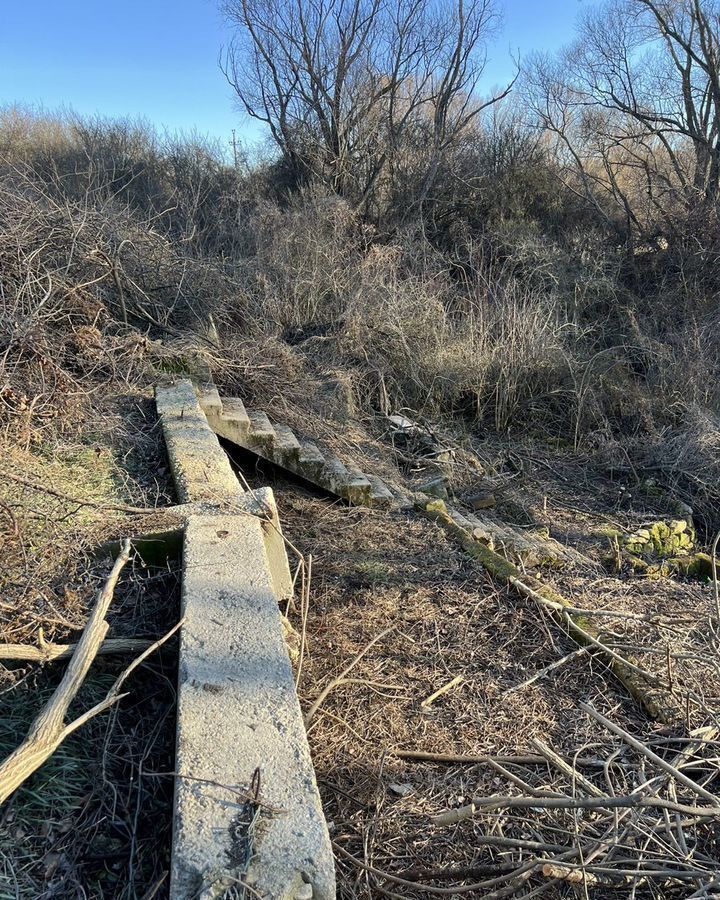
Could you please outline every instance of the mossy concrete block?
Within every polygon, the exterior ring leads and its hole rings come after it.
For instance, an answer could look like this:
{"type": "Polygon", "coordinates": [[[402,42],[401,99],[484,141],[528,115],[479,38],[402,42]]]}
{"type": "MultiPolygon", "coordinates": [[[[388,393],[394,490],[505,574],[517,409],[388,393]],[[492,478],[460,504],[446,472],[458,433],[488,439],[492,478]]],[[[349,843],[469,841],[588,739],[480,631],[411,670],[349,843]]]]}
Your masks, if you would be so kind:
{"type": "Polygon", "coordinates": [[[693,549],[695,542],[695,530],[684,519],[664,521],[657,521],[637,530],[626,538],[624,542],[625,549],[630,553],[638,556],[653,557],[664,559],[688,553],[693,549]]]}
{"type": "MultiPolygon", "coordinates": [[[[674,568],[682,574],[699,578],[713,578],[713,559],[709,554],[702,552],[698,552],[693,555],[675,558],[668,561],[673,564],[674,568]]],[[[717,563],[718,574],[720,577],[720,563],[717,563]]]]}

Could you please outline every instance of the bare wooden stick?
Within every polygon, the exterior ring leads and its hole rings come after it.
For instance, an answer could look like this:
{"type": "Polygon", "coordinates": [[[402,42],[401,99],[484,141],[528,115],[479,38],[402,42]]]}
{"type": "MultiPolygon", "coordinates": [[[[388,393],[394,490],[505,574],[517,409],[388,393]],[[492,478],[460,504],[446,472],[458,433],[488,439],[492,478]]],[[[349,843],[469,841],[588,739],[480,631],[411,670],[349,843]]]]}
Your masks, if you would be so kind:
{"type": "Polygon", "coordinates": [[[140,666],[147,658],[175,634],[185,621],[184,618],[161,638],[153,643],[123,671],[117,679],[104,699],[66,727],[66,736],[72,733],[91,719],[127,695],[119,693],[121,686],[134,670],[140,666]]]}
{"type": "Polygon", "coordinates": [[[606,796],[606,794],[569,764],[539,738],[532,738],[531,743],[535,749],[553,765],[570,779],[571,783],[580,785],[586,792],[592,796],[599,797],[606,796]]]}
{"type": "Polygon", "coordinates": [[[576,658],[589,652],[589,647],[580,647],[574,651],[555,661],[537,672],[531,677],[525,681],[517,685],[511,687],[502,692],[501,697],[505,697],[532,684],[536,681],[568,662],[576,658]]]}
{"type": "Polygon", "coordinates": [[[395,626],[391,626],[380,633],[367,644],[354,658],[347,667],[322,690],[305,715],[304,719],[306,728],[308,727],[318,709],[325,700],[330,692],[340,684],[344,682],[345,677],[362,659],[376,643],[389,633],[395,629],[395,626]]]}
{"type": "Polygon", "coordinates": [[[542,873],[545,877],[549,877],[559,879],[575,885],[596,886],[601,883],[599,878],[595,875],[580,869],[574,869],[565,865],[553,864],[544,864],[542,868],[542,873]]]}
{"type": "Polygon", "coordinates": [[[717,819],[720,815],[720,810],[715,807],[701,807],[665,800],[660,797],[632,795],[584,798],[560,797],[541,797],[493,796],[477,798],[470,804],[431,817],[431,822],[435,825],[455,824],[471,817],[480,811],[492,809],[513,809],[536,808],[559,809],[583,809],[652,808],[665,809],[698,818],[717,819]]]}
{"type": "MultiPolygon", "coordinates": [[[[499,756],[441,753],[417,750],[406,750],[395,748],[386,752],[398,758],[423,761],[463,765],[488,764],[490,761],[505,765],[542,765],[547,762],[546,758],[540,755],[515,755],[499,756]]],[[[603,768],[605,761],[596,758],[592,759],[577,760],[576,765],[592,768],[603,768]]]]}
{"type": "Polygon", "coordinates": [[[718,544],[720,541],[720,533],[719,531],[713,542],[711,552],[711,560],[712,578],[714,593],[716,619],[719,627],[720,625],[720,582],[718,578],[717,561],[717,556],[718,544]]]}
{"type": "Polygon", "coordinates": [[[628,744],[669,774],[678,782],[683,784],[699,796],[712,803],[715,807],[720,807],[720,799],[714,794],[708,791],[683,773],[677,768],[655,753],[651,749],[597,711],[590,704],[580,701],[579,706],[611,732],[622,738],[624,742],[628,744]]]}
{"type": "MultiPolygon", "coordinates": [[[[19,661],[45,663],[66,659],[72,656],[78,645],[74,643],[67,644],[47,642],[42,642],[40,646],[21,644],[0,644],[0,662],[19,661]]],[[[141,652],[150,646],[152,642],[146,639],[118,638],[107,638],[98,649],[97,655],[120,655],[141,652]]]]}
{"type": "MultiPolygon", "coordinates": [[[[107,633],[109,627],[105,618],[113,598],[115,586],[124,567],[130,559],[131,547],[130,541],[126,539],[110,573],[98,595],[93,609],[63,678],[44,709],[35,720],[22,744],[0,764],[0,804],[4,802],[19,786],[49,758],[65,737],[90,718],[87,713],[70,725],[65,726],[65,717],[70,704],[78,692],[107,633]]],[[[93,709],[95,715],[120,698],[116,696],[110,701],[106,700],[93,709]]]]}
{"type": "Polygon", "coordinates": [[[443,686],[441,687],[420,703],[421,707],[425,708],[429,708],[435,700],[463,682],[464,680],[463,675],[456,675],[453,679],[443,686]]]}

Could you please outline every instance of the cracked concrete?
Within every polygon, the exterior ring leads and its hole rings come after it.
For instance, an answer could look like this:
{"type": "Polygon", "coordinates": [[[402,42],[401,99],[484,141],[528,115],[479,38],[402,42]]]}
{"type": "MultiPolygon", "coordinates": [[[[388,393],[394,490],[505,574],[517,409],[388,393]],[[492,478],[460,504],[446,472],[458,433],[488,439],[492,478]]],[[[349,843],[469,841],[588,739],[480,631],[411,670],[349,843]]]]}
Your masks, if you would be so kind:
{"type": "Polygon", "coordinates": [[[180,637],[175,811],[170,893],[173,900],[207,900],[225,895],[242,880],[254,894],[269,900],[330,900],[335,897],[334,865],[277,600],[292,595],[292,582],[274,498],[270,488],[244,492],[199,405],[190,381],[156,388],[156,398],[180,503],[176,510],[186,522],[183,538],[183,624],[180,637]]]}
{"type": "Polygon", "coordinates": [[[248,517],[214,515],[190,517],[185,534],[182,631],[179,675],[176,810],[171,896],[179,900],[199,896],[220,896],[233,879],[244,879],[260,896],[277,900],[296,900],[310,896],[326,900],[335,897],[333,860],[273,588],[268,569],[260,520],[248,517]],[[252,795],[253,780],[259,777],[258,818],[251,834],[242,835],[251,858],[245,870],[237,861],[236,817],[252,795]]]}

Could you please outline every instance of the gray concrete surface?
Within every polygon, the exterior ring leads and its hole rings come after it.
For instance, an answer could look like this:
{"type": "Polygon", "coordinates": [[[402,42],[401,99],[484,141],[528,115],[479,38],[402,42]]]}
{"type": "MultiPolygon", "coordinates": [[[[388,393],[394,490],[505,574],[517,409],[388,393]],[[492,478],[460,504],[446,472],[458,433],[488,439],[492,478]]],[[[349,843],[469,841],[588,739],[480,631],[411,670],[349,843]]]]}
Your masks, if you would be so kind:
{"type": "Polygon", "coordinates": [[[216,434],[292,472],[355,505],[385,506],[394,504],[402,506],[412,505],[410,499],[401,494],[395,496],[378,477],[365,475],[352,463],[344,463],[333,455],[325,456],[314,443],[299,440],[287,425],[271,423],[266,413],[256,410],[247,410],[239,398],[219,398],[216,391],[208,391],[206,387],[198,390],[201,408],[205,411],[209,425],[216,434]]]}
{"type": "MultiPolygon", "coordinates": [[[[335,897],[333,858],[315,779],[277,599],[292,595],[292,581],[275,501],[270,488],[244,491],[200,406],[193,385],[185,379],[156,389],[156,399],[180,504],[175,509],[185,524],[183,538],[183,625],[180,639],[175,812],[170,894],[173,900],[205,900],[226,895],[242,879],[256,895],[271,900],[328,900],[335,897]]],[[[205,389],[202,397],[211,418],[218,415],[218,393],[205,389]]],[[[230,418],[237,434],[245,428],[244,410],[237,404],[230,418]]]]}
{"type": "MultiPolygon", "coordinates": [[[[156,388],[156,404],[163,430],[178,497],[182,504],[189,505],[184,514],[189,514],[198,506],[202,509],[217,508],[242,514],[246,512],[270,519],[264,528],[268,556],[278,599],[284,599],[292,595],[292,580],[289,569],[286,549],[275,502],[271,491],[265,488],[252,492],[245,492],[232,469],[229,460],[199,403],[196,390],[189,380],[182,379],[156,388]]],[[[210,396],[217,397],[217,406],[211,405],[209,415],[215,414],[220,402],[217,390],[205,390],[203,403],[210,396]]],[[[235,412],[242,418],[240,411],[235,412]]]]}
{"type": "Polygon", "coordinates": [[[330,900],[335,897],[333,857],[316,785],[266,552],[261,520],[251,515],[191,515],[186,526],[184,550],[183,605],[178,703],[178,737],[174,843],[170,893],[173,900],[220,897],[240,879],[248,883],[254,893],[269,900],[330,900]]]}
{"type": "Polygon", "coordinates": [[[194,387],[189,380],[183,379],[174,384],[156,387],[156,404],[164,434],[179,501],[183,503],[221,503],[239,497],[243,491],[230,465],[227,455],[222,449],[199,404],[194,387]]]}

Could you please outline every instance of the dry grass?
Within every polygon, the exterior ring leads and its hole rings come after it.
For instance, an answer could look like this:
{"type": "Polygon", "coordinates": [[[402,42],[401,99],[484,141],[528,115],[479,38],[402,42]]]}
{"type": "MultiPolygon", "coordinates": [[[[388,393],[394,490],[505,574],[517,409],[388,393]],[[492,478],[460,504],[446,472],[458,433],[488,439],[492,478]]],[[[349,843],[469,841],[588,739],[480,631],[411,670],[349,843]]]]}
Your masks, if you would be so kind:
{"type": "MultiPolygon", "coordinates": [[[[353,681],[331,691],[308,729],[316,770],[338,857],[339,897],[427,896],[426,890],[391,883],[342,856],[342,849],[372,868],[437,888],[499,878],[533,853],[487,846],[484,837],[542,840],[568,848],[577,823],[572,814],[527,811],[487,813],[449,830],[431,827],[429,817],[475,797],[518,792],[505,776],[486,764],[446,765],[397,759],[391,751],[400,748],[471,756],[533,754],[532,738],[540,738],[567,758],[598,759],[617,751],[617,741],[579,708],[579,701],[590,702],[633,734],[667,752],[692,728],[718,719],[720,676],[717,667],[717,635],[701,623],[711,620],[713,603],[710,586],[682,581],[652,581],[576,570],[557,573],[555,585],[580,607],[619,610],[620,616],[599,621],[605,639],[662,677],[667,673],[668,650],[672,658],[672,686],[682,707],[688,691],[697,694],[705,704],[687,703],[688,724],[670,731],[652,725],[602,663],[591,655],[577,656],[530,685],[507,693],[576,647],[534,604],[498,588],[434,526],[409,514],[387,514],[332,505],[280,480],[274,484],[287,534],[305,553],[313,553],[313,584],[307,628],[308,650],[300,688],[305,707],[378,634],[392,627],[352,671],[353,681]],[[659,614],[681,620],[670,631],[623,617],[625,613],[659,614]],[[464,681],[424,710],[420,702],[460,673],[464,681]]],[[[572,793],[574,788],[545,767],[510,766],[511,775],[528,783],[572,793]]],[[[566,512],[599,556],[605,553],[605,541],[588,516],[566,512]]],[[[550,475],[543,486],[563,495],[547,514],[549,520],[563,503],[588,503],[589,491],[579,496],[550,475]]],[[[515,894],[526,897],[544,885],[547,897],[571,895],[564,883],[533,878],[515,894]]],[[[712,854],[712,827],[699,829],[700,846],[712,854]]],[[[660,896],[686,897],[681,884],[664,888],[660,896]]],[[[579,769],[604,789],[598,768],[579,769]]],[[[633,897],[659,896],[650,888],[634,887],[633,897]]],[[[606,896],[602,886],[589,891],[592,897],[606,896]]]]}
{"type": "MultiPolygon", "coordinates": [[[[168,873],[173,771],[176,662],[173,647],[140,669],[127,685],[131,695],[108,715],[100,717],[62,744],[50,760],[15,793],[0,815],[0,896],[26,898],[144,897],[149,887],[168,873]]],[[[165,632],[169,618],[178,614],[179,584],[175,574],[135,569],[118,588],[111,615],[112,635],[157,637],[165,632]]],[[[64,664],[54,664],[45,669],[33,666],[13,670],[15,688],[4,688],[0,753],[4,756],[20,743],[32,719],[56,685],[64,664]]],[[[96,663],[77,701],[84,709],[103,697],[127,661],[103,660],[96,663]]],[[[90,590],[102,582],[102,566],[86,570],[82,578],[90,590]]]]}
{"type": "MultiPolygon", "coordinates": [[[[464,237],[442,252],[417,230],[377,236],[341,201],[313,188],[284,207],[254,200],[252,179],[243,183],[199,155],[189,184],[153,182],[137,194],[122,179],[180,171],[183,155],[166,158],[137,132],[97,128],[68,130],[68,123],[6,119],[0,123],[0,196],[0,554],[0,619],[3,641],[61,640],[82,626],[101,571],[91,550],[141,524],[105,504],[164,505],[173,497],[149,391],[157,371],[188,371],[199,352],[212,363],[219,386],[389,481],[418,481],[437,470],[428,464],[407,466],[386,441],[383,413],[401,410],[429,422],[455,454],[449,481],[460,496],[488,476],[500,496],[500,513],[524,526],[540,523],[599,562],[606,551],[606,519],[629,530],[682,499],[694,506],[707,535],[717,523],[717,395],[717,330],[691,319],[682,334],[666,323],[646,342],[612,256],[558,244],[511,226],[474,244],[464,237]],[[68,179],[61,160],[87,158],[84,141],[103,166],[68,179]],[[84,507],[13,482],[12,473],[98,505],[84,507]],[[653,500],[642,487],[650,472],[665,492],[653,500]],[[205,339],[210,314],[221,332],[219,349],[205,339]],[[169,216],[157,216],[167,197],[179,207],[169,216]],[[223,227],[213,231],[214,210],[223,208],[223,227]],[[489,434],[512,431],[513,442],[489,434]],[[566,450],[548,451],[547,437],[566,450]],[[205,198],[189,209],[187,196],[205,198]]],[[[333,690],[310,725],[310,738],[334,840],[363,863],[390,872],[470,866],[483,879],[518,861],[518,854],[482,844],[484,834],[571,839],[580,818],[536,810],[485,814],[450,831],[430,828],[428,815],[510,787],[506,775],[482,765],[437,765],[399,760],[389,752],[398,747],[467,754],[527,753],[538,736],[566,754],[605,756],[619,744],[577,706],[587,700],[657,747],[716,717],[720,692],[709,586],[679,581],[656,582],[590,568],[541,573],[580,607],[672,616],[681,621],[671,630],[620,616],[601,620],[607,640],[670,684],[687,713],[686,725],[669,734],[651,725],[595,656],[577,656],[525,688],[505,694],[575,647],[533,604],[496,587],[432,525],[408,515],[346,509],[279,481],[277,485],[284,526],[296,545],[314,556],[314,579],[301,691],[306,706],[372,638],[393,627],[352,672],[360,680],[333,690]],[[460,673],[464,681],[424,710],[421,701],[460,673]],[[389,785],[412,786],[407,797],[389,785]]],[[[132,700],[66,745],[0,816],[0,894],[23,897],[144,896],[167,869],[168,780],[155,775],[171,768],[173,669],[165,657],[136,679],[132,700]]],[[[175,580],[135,571],[117,605],[116,633],[156,635],[176,594],[175,580]]],[[[6,716],[0,743],[11,748],[58,675],[26,667],[2,672],[6,716]]],[[[338,853],[341,897],[423,894],[369,873],[338,853]]],[[[573,789],[545,767],[511,769],[529,785],[573,789]]],[[[101,663],[84,699],[104,690],[115,664],[101,663]]],[[[549,892],[567,896],[575,889],[555,882],[549,892]]],[[[698,828],[700,852],[714,838],[698,828]]],[[[637,759],[627,757],[630,779],[639,772],[637,759]]]]}

